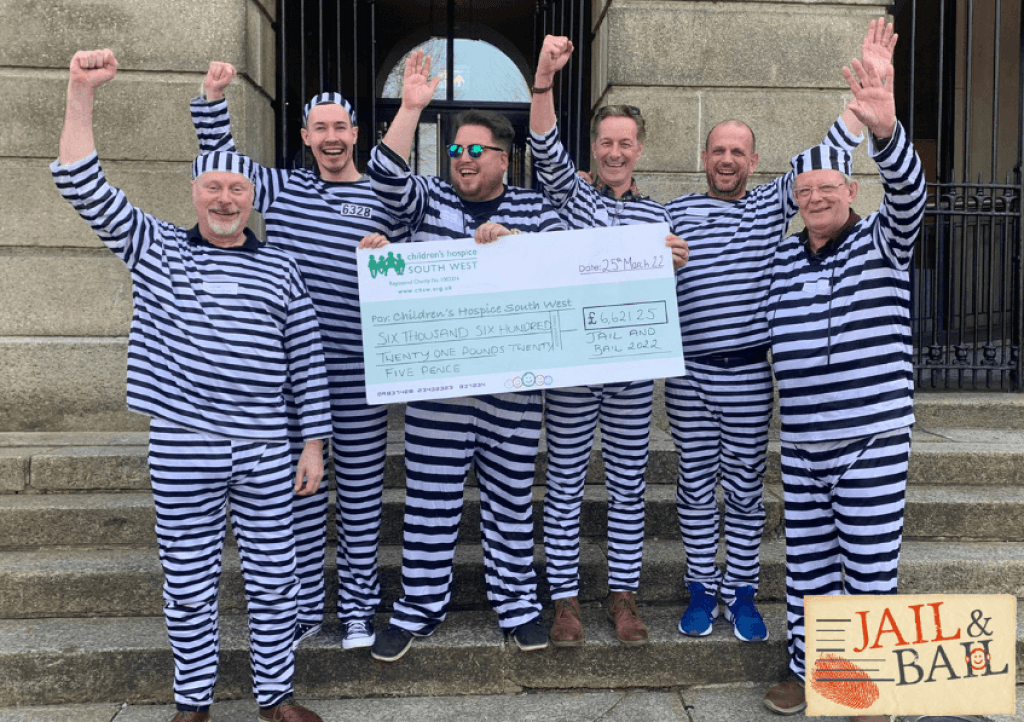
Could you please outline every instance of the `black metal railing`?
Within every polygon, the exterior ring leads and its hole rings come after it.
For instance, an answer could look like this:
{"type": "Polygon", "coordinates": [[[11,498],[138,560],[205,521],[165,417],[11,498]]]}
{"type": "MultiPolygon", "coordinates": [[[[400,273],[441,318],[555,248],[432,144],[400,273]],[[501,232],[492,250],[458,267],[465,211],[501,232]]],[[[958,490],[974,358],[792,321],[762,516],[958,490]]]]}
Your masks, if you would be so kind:
{"type": "Polygon", "coordinates": [[[921,389],[1019,389],[1020,368],[1021,188],[1019,184],[930,184],[925,223],[919,241],[915,267],[915,347],[917,355],[917,383],[921,389]]]}

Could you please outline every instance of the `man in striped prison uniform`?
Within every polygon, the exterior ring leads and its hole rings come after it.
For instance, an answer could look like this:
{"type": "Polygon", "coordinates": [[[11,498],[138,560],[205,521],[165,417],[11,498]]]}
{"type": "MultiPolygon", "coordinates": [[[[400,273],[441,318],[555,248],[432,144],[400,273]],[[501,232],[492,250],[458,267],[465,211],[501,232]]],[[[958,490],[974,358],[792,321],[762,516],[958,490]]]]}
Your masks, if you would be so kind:
{"type": "Polygon", "coordinates": [[[278,722],[315,722],[321,717],[292,701],[297,594],[291,502],[292,493],[311,494],[322,480],[322,441],[330,432],[327,376],[316,315],[295,261],[279,249],[265,246],[245,227],[253,202],[252,161],[236,153],[215,153],[195,159],[192,192],[199,223],[192,229],[178,228],[135,209],[122,192],[107,183],[94,147],[92,117],[95,87],[114,78],[118,64],[110,50],[77,52],[72,61],[60,155],[50,168],[61,193],[131,271],[134,308],[128,355],[128,401],[130,409],[151,416],[149,462],[157,521],[156,532],[164,575],[165,618],[174,659],[175,722],[206,722],[217,677],[219,639],[217,593],[229,502],[248,604],[253,686],[262,719],[278,722]],[[292,390],[305,447],[296,469],[290,456],[283,391],[287,384],[292,390]]]}
{"type": "MultiPolygon", "coordinates": [[[[805,707],[804,597],[812,594],[896,594],[913,411],[913,371],[910,318],[911,268],[914,243],[923,218],[926,190],[920,161],[895,114],[892,66],[882,71],[853,60],[854,73],[844,67],[844,75],[855,96],[851,107],[871,133],[870,154],[877,165],[885,195],[880,209],[862,220],[851,208],[859,187],[852,179],[849,153],[822,145],[793,158],[794,194],[806,230],[782,241],[773,264],[768,311],[774,367],[779,388],[786,547],[787,630],[791,677],[768,692],[764,704],[773,711],[789,715],[805,707]]],[[[888,720],[888,716],[854,717],[859,722],[888,720]]]]}
{"type": "MultiPolygon", "coordinates": [[[[468,469],[475,468],[480,494],[481,529],[487,594],[502,629],[524,652],[547,647],[547,630],[541,623],[533,556],[532,486],[541,425],[541,392],[533,391],[409,403],[407,407],[405,454],[407,482],[402,563],[403,596],[396,602],[388,627],[379,633],[370,654],[380,661],[396,661],[407,652],[415,636],[428,636],[443,621],[451,596],[453,561],[468,469]]],[[[407,162],[421,112],[429,103],[440,79],[429,79],[430,61],[419,50],[407,58],[401,106],[382,143],[373,150],[367,170],[376,192],[398,221],[409,225],[413,242],[475,237],[479,243],[491,242],[509,233],[563,230],[565,226],[541,193],[505,186],[503,182],[514,132],[509,122],[498,114],[472,111],[462,114],[454,143],[449,148],[452,182],[412,174],[407,162]]]]}
{"type": "MultiPolygon", "coordinates": [[[[747,181],[758,163],[753,132],[742,121],[728,120],[713,127],[701,156],[709,188],[707,194],[687,194],[667,204],[673,231],[689,242],[691,259],[676,276],[687,376],[666,379],[666,409],[679,459],[677,512],[687,558],[686,584],[691,598],[677,628],[689,636],[708,636],[719,613],[719,594],[736,637],[743,641],[764,641],[769,632],[754,602],[760,575],[759,547],[765,520],[763,486],[773,394],[771,369],[767,360],[768,330],[765,312],[771,258],[797,209],[791,194],[793,172],[747,191],[747,181]],[[720,477],[724,495],[725,575],[716,565],[721,523],[715,490],[720,477]]],[[[891,27],[873,20],[862,45],[862,56],[872,62],[889,65],[894,39],[891,27]]],[[[861,142],[861,124],[848,108],[827,132],[824,143],[851,151],[861,142]]]]}
{"type": "MultiPolygon", "coordinates": [[[[387,443],[387,406],[366,404],[356,253],[361,240],[366,247],[377,247],[386,239],[405,240],[405,229],[394,223],[354,163],[358,129],[351,105],[338,93],[323,93],[313,97],[304,109],[302,137],[313,153],[319,172],[306,169],[282,170],[256,166],[256,209],[265,217],[268,242],[286,250],[297,261],[308,286],[322,330],[330,380],[333,431],[331,445],[335,473],[338,589],[337,612],[343,627],[343,649],[367,647],[374,642],[373,617],[381,601],[378,561],[387,443]]],[[[329,489],[325,483],[314,496],[294,498],[295,530],[301,589],[296,644],[320,631],[325,607],[325,559],[329,489]]],[[[191,101],[191,112],[202,153],[234,149],[224,91],[236,72],[230,64],[213,62],[204,81],[204,97],[191,101]]],[[[293,454],[301,452],[301,437],[292,433],[293,454]]]]}
{"type": "MultiPolygon", "coordinates": [[[[614,625],[617,638],[629,647],[647,644],[648,633],[636,606],[643,552],[645,479],[652,412],[653,379],[545,391],[545,423],[548,457],[544,514],[544,538],[547,576],[556,615],[549,636],[555,646],[579,647],[584,641],[579,602],[580,514],[588,465],[599,419],[608,495],[608,616],[614,625]]],[[[592,120],[591,135],[596,170],[592,184],[581,178],[559,139],[553,97],[554,76],[569,61],[574,48],[569,38],[546,36],[539,58],[531,103],[531,145],[535,170],[546,195],[571,229],[669,222],[664,206],[638,193],[632,174],[643,148],[645,121],[637,109],[622,105],[601,107],[592,120]]],[[[686,263],[686,244],[676,236],[667,237],[677,269],[686,263]]]]}

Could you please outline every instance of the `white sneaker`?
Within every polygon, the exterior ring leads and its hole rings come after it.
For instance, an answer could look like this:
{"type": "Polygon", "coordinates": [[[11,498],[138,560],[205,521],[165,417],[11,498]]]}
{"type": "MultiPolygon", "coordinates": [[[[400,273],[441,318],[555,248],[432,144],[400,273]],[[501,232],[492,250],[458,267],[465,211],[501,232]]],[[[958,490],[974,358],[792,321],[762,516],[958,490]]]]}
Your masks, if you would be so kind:
{"type": "Polygon", "coordinates": [[[347,650],[358,648],[371,647],[375,641],[375,635],[372,622],[361,620],[348,621],[344,623],[344,633],[342,643],[343,649],[347,650]]]}

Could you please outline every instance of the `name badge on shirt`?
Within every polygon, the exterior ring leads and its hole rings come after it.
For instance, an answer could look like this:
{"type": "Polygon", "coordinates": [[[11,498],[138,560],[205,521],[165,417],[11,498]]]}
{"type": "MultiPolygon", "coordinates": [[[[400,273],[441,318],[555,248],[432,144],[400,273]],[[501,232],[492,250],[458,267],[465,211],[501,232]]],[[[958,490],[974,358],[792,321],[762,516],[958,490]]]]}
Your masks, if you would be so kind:
{"type": "Polygon", "coordinates": [[[238,291],[238,282],[215,282],[203,281],[203,290],[212,295],[237,295],[238,291]]]}
{"type": "Polygon", "coordinates": [[[803,285],[803,293],[809,294],[816,293],[823,293],[829,291],[830,286],[829,279],[824,278],[811,282],[805,282],[803,285]]]}

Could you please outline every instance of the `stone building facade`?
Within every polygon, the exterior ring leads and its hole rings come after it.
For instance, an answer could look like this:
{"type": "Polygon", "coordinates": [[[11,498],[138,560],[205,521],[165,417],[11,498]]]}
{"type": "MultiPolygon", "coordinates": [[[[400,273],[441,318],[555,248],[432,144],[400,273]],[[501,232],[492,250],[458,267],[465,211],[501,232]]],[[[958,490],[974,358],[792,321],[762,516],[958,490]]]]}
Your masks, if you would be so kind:
{"type": "MultiPolygon", "coordinates": [[[[0,379],[0,432],[85,431],[141,431],[148,421],[125,409],[125,369],[131,298],[129,275],[55,191],[47,166],[56,156],[63,117],[68,65],[75,50],[110,47],[120,63],[117,79],[98,90],[95,120],[97,148],[109,177],[136,205],[170,222],[191,226],[195,220],[188,184],[190,163],[197,150],[187,102],[197,94],[210,59],[229,61],[241,76],[227,91],[239,148],[268,164],[274,161],[275,36],[276,2],[265,0],[0,0],[0,379]]],[[[660,201],[705,188],[698,155],[709,128],[724,118],[742,118],[756,130],[760,160],[755,183],[785,172],[792,154],[819,141],[849,96],[839,69],[856,56],[869,20],[885,13],[886,4],[861,0],[806,1],[593,0],[592,105],[625,102],[642,107],[648,122],[648,139],[638,169],[638,183],[660,201]]],[[[854,160],[868,182],[857,205],[865,211],[879,199],[873,167],[862,149],[854,160]]]]}

